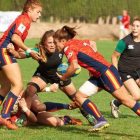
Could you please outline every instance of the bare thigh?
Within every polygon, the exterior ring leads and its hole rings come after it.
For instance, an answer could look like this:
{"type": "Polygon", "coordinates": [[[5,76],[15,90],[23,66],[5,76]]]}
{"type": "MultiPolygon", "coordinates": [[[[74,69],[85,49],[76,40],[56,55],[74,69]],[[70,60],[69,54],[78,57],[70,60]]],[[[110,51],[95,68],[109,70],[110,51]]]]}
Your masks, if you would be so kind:
{"type": "Polygon", "coordinates": [[[40,112],[39,112],[37,116],[37,123],[44,125],[51,126],[55,126],[53,127],[59,126],[63,126],[64,124],[64,123],[60,118],[53,116],[51,113],[44,111],[40,112]]]}
{"type": "Polygon", "coordinates": [[[126,88],[124,86],[120,87],[120,88],[111,94],[117,99],[123,103],[121,104],[123,104],[128,107],[131,108],[133,108],[136,103],[136,102],[131,95],[128,94],[126,88]]]}
{"type": "Polygon", "coordinates": [[[136,81],[133,80],[135,79],[130,79],[128,80],[123,83],[126,88],[132,96],[134,100],[137,100],[135,101],[140,100],[140,90],[136,82],[136,81]]]}
{"type": "Polygon", "coordinates": [[[12,85],[13,86],[11,90],[14,94],[18,96],[22,90],[23,86],[22,77],[20,69],[18,63],[11,63],[13,64],[6,65],[2,67],[2,71],[4,72],[6,76],[9,80],[12,85]]]}

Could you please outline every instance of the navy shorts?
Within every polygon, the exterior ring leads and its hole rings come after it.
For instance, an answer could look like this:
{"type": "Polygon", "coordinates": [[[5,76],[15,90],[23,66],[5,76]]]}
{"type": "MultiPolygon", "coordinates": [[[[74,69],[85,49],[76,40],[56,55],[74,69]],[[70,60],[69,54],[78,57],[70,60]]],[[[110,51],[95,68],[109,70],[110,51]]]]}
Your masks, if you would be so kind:
{"type": "Polygon", "coordinates": [[[17,63],[16,59],[9,53],[8,53],[6,48],[0,48],[0,67],[2,67],[2,66],[14,63],[17,63]]]}
{"type": "Polygon", "coordinates": [[[111,66],[106,72],[102,74],[99,78],[93,77],[90,78],[89,81],[98,87],[99,87],[105,90],[110,93],[112,93],[118,89],[123,85],[120,79],[120,76],[116,68],[112,65],[111,66]]]}

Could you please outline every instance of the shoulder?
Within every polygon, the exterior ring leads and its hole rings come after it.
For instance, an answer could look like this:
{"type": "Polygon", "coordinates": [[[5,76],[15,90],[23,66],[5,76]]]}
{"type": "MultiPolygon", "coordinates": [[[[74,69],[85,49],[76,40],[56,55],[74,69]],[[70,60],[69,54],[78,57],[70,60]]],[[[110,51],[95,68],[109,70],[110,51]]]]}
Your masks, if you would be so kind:
{"type": "Polygon", "coordinates": [[[24,15],[20,15],[18,18],[17,16],[16,23],[20,24],[21,23],[26,26],[30,24],[31,22],[28,15],[26,14],[22,14],[24,15]]]}
{"type": "Polygon", "coordinates": [[[125,37],[122,39],[125,43],[133,41],[133,37],[131,32],[130,34],[125,37]]]}

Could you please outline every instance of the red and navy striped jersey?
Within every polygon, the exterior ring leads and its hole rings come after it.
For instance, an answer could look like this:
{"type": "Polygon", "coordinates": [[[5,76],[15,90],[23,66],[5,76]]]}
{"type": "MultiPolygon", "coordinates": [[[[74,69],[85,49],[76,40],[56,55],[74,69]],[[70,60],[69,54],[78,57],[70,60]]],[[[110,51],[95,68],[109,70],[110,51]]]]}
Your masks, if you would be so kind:
{"type": "Polygon", "coordinates": [[[11,40],[11,39],[14,33],[15,34],[16,34],[20,36],[23,42],[24,42],[25,39],[28,33],[28,31],[30,27],[31,21],[28,14],[26,12],[25,14],[18,16],[15,20],[9,27],[5,32],[1,39],[0,40],[0,47],[2,48],[6,48],[9,43],[13,43],[13,44],[15,48],[15,50],[17,50],[20,48],[14,44],[11,40]]]}
{"type": "Polygon", "coordinates": [[[89,40],[84,40],[70,39],[72,40],[68,40],[66,44],[65,43],[64,51],[67,58],[69,62],[74,61],[72,60],[77,60],[79,64],[79,65],[88,70],[93,74],[93,76],[97,77],[97,78],[101,76],[103,72],[104,73],[111,65],[111,64],[105,60],[103,56],[101,55],[96,51],[94,49],[90,44],[89,40]]]}

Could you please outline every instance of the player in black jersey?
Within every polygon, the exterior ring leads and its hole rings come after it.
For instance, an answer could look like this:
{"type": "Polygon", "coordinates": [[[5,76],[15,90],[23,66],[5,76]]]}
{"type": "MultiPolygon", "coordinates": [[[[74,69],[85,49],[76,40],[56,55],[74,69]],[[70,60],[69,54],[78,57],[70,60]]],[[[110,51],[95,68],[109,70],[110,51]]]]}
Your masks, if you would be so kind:
{"type": "MultiPolygon", "coordinates": [[[[69,80],[65,81],[60,81],[60,80],[56,73],[57,69],[57,68],[62,62],[62,60],[64,52],[58,52],[55,46],[53,38],[54,31],[50,30],[51,31],[46,31],[41,40],[37,45],[37,49],[32,49],[39,52],[40,53],[41,61],[39,61],[39,65],[33,76],[29,82],[25,91],[25,98],[29,109],[30,108],[32,98],[37,92],[44,91],[49,91],[49,89],[47,88],[45,88],[48,83],[52,83],[51,84],[55,83],[59,84],[59,88],[72,100],[74,101],[75,99],[76,89],[73,84],[70,78],[69,80]]],[[[93,125],[96,123],[95,119],[89,114],[81,108],[80,109],[80,110],[83,116],[86,117],[89,122],[93,125]]],[[[23,54],[22,52],[18,54],[13,54],[15,57],[20,58],[29,57],[30,55],[26,52],[23,54]],[[26,53],[26,57],[25,55],[26,53]]]]}
{"type": "MultiPolygon", "coordinates": [[[[140,19],[138,18],[137,18],[133,20],[132,27],[132,33],[131,33],[118,42],[118,43],[114,52],[112,55],[112,63],[118,70],[120,74],[121,78],[122,81],[125,87],[129,92],[133,98],[137,101],[139,101],[140,99],[140,88],[139,90],[140,84],[140,19]],[[118,62],[118,57],[120,57],[118,62]]],[[[119,117],[118,113],[119,109],[119,107],[121,104],[121,102],[117,100],[113,100],[112,102],[111,100],[111,111],[114,117],[117,118],[119,117]]]]}

